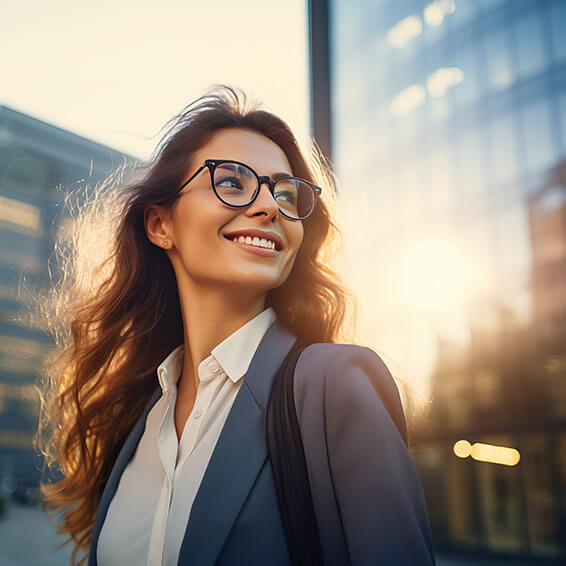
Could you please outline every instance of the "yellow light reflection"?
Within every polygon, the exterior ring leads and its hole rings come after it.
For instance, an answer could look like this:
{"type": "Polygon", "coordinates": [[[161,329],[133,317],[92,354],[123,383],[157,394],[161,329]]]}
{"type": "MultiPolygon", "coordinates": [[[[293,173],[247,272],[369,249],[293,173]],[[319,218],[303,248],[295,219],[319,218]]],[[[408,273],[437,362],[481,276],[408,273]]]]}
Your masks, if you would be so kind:
{"type": "Polygon", "coordinates": [[[427,81],[427,89],[429,94],[434,97],[442,97],[448,89],[461,83],[464,79],[464,74],[463,70],[457,67],[452,67],[450,68],[439,68],[428,76],[427,81]]]}
{"type": "Polygon", "coordinates": [[[405,116],[411,113],[415,108],[424,104],[426,100],[426,90],[420,85],[414,84],[397,94],[391,102],[390,107],[392,113],[398,116],[405,116]]]}
{"type": "Polygon", "coordinates": [[[466,458],[470,456],[472,451],[472,445],[466,440],[458,440],[454,445],[453,450],[455,455],[461,458],[466,458]]]}
{"type": "Polygon", "coordinates": [[[517,465],[520,460],[520,455],[517,449],[500,446],[496,446],[482,443],[473,443],[471,455],[473,459],[480,461],[511,466],[517,465]]]}
{"type": "Polygon", "coordinates": [[[435,0],[427,5],[424,9],[423,14],[424,19],[427,24],[432,27],[435,27],[441,24],[444,20],[445,16],[454,13],[455,9],[455,5],[453,0],[435,0]]]}
{"type": "Polygon", "coordinates": [[[490,463],[510,466],[514,466],[518,464],[520,460],[520,455],[519,451],[513,448],[482,443],[475,443],[472,445],[466,440],[459,440],[454,444],[453,449],[454,454],[461,458],[466,458],[470,456],[475,460],[490,463]]]}
{"type": "Polygon", "coordinates": [[[410,15],[399,22],[388,31],[387,36],[387,40],[390,45],[397,48],[403,47],[410,39],[416,37],[422,33],[422,22],[419,16],[415,15],[410,15]]]}
{"type": "Polygon", "coordinates": [[[431,239],[416,245],[409,249],[401,259],[400,270],[400,286],[403,299],[408,305],[420,308],[437,308],[460,305],[466,300],[471,291],[470,287],[471,275],[467,260],[458,248],[447,241],[431,239]]]}

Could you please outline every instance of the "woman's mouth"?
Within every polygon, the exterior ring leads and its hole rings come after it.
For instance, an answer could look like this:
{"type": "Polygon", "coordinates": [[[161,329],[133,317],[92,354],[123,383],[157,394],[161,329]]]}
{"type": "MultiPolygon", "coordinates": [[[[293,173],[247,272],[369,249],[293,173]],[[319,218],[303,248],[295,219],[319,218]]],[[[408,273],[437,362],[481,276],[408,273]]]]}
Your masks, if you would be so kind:
{"type": "Polygon", "coordinates": [[[279,250],[274,249],[275,245],[274,242],[261,238],[254,237],[254,238],[242,236],[236,236],[233,238],[225,237],[226,239],[231,241],[235,246],[256,254],[269,257],[273,257],[279,254],[279,250]]]}

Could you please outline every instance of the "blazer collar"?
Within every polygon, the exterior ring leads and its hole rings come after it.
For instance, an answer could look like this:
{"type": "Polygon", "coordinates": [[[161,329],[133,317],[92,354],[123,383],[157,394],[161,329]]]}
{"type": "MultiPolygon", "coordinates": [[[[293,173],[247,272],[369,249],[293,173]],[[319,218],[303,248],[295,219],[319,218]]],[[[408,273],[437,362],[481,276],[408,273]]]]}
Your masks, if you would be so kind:
{"type": "MultiPolygon", "coordinates": [[[[217,442],[193,504],[179,555],[179,563],[193,563],[201,565],[213,565],[267,457],[267,447],[265,431],[265,412],[272,382],[279,367],[297,338],[279,323],[276,319],[267,330],[254,355],[217,442]]],[[[96,551],[101,528],[123,471],[131,459],[144,431],[147,415],[161,395],[161,389],[157,387],[146,408],[136,423],[121,449],[103,492],[94,525],[89,555],[88,566],[97,566],[96,551]]]]}

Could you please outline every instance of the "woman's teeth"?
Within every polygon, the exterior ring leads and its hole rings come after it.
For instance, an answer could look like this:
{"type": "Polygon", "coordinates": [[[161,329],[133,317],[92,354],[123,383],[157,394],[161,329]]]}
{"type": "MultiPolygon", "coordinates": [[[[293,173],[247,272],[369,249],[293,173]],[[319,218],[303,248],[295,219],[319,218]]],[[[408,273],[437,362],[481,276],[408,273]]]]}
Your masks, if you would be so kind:
{"type": "Polygon", "coordinates": [[[261,247],[268,249],[275,249],[275,244],[273,241],[262,238],[246,236],[241,236],[234,238],[236,240],[240,243],[244,243],[250,245],[261,247]]]}

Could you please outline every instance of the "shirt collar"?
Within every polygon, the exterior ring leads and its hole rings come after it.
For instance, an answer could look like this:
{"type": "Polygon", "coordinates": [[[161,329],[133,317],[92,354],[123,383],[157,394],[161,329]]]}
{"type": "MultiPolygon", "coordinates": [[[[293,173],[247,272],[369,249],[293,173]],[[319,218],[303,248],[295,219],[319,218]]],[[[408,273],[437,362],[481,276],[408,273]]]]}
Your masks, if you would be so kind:
{"type": "Polygon", "coordinates": [[[183,355],[184,345],[181,344],[171,352],[159,366],[157,370],[157,373],[160,386],[164,394],[172,391],[176,389],[176,384],[181,374],[183,363],[183,355]]]}
{"type": "MultiPolygon", "coordinates": [[[[257,348],[266,331],[276,318],[274,310],[270,307],[261,312],[212,349],[211,354],[198,365],[199,380],[203,382],[224,373],[236,384],[246,373],[257,348]]],[[[182,344],[170,353],[160,365],[157,370],[158,380],[163,393],[174,391],[182,370],[183,364],[184,345],[182,344]]]]}
{"type": "Polygon", "coordinates": [[[246,373],[257,348],[265,333],[276,317],[275,313],[271,307],[261,312],[245,324],[214,348],[212,349],[211,354],[219,363],[231,380],[235,383],[239,381],[246,373]]]}

